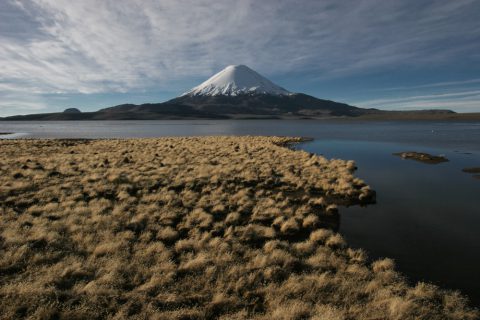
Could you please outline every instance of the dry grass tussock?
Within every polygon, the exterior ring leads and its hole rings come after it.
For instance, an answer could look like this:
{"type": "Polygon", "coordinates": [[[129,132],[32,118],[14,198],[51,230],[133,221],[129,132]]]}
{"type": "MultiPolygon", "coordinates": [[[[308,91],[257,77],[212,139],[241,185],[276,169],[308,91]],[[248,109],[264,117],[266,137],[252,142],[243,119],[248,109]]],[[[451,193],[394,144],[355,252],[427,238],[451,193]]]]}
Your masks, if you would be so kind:
{"type": "Polygon", "coordinates": [[[479,314],[467,307],[466,300],[460,294],[422,283],[412,287],[395,270],[393,261],[387,259],[368,264],[363,251],[350,249],[340,235],[331,230],[338,221],[337,206],[371,201],[373,193],[364,182],[353,176],[355,165],[352,161],[332,160],[283,147],[299,139],[268,137],[204,137],[125,140],[34,140],[0,141],[0,310],[2,319],[136,319],[427,319],[475,319],[479,314]]]}

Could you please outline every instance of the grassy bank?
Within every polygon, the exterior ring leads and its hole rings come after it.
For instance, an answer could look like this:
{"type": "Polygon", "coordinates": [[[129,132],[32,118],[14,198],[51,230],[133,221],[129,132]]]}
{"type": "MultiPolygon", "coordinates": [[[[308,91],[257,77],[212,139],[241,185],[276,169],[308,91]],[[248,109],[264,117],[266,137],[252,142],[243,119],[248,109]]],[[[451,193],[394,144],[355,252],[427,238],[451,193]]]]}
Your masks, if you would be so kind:
{"type": "Polygon", "coordinates": [[[205,137],[117,140],[0,140],[0,318],[71,319],[121,318],[185,319],[476,319],[479,314],[467,307],[465,299],[457,292],[445,291],[424,282],[411,287],[396,270],[390,258],[367,264],[365,252],[349,248],[342,237],[333,231],[338,227],[337,205],[371,202],[375,195],[364,182],[354,176],[355,165],[352,161],[330,160],[301,151],[294,151],[284,146],[301,139],[260,137],[205,137]]]}

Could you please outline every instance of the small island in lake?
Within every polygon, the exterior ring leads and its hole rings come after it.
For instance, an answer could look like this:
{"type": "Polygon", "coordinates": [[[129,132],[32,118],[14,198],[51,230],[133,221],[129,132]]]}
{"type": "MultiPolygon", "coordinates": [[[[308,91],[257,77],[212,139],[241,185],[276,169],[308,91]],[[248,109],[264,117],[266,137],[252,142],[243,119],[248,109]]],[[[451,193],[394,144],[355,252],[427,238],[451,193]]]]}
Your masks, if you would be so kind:
{"type": "Polygon", "coordinates": [[[465,168],[461,170],[466,173],[470,173],[474,175],[471,176],[475,179],[480,179],[480,167],[472,167],[468,168],[465,168]]]}
{"type": "Polygon", "coordinates": [[[475,174],[480,174],[480,167],[472,167],[470,168],[466,168],[462,169],[463,172],[475,174]]]}
{"type": "Polygon", "coordinates": [[[409,151],[411,152],[407,152],[393,153],[393,155],[398,156],[404,159],[409,159],[417,161],[428,164],[437,164],[450,161],[444,156],[436,156],[426,153],[419,152],[415,152],[409,151]]]}

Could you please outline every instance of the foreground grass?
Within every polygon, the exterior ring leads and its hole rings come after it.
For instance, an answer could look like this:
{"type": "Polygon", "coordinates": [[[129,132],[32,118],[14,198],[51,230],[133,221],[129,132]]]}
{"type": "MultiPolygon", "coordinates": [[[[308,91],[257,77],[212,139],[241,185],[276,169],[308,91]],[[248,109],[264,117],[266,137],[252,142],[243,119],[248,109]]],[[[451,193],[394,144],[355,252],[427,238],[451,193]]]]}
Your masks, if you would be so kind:
{"type": "Polygon", "coordinates": [[[183,319],[475,319],[479,314],[467,307],[465,299],[457,292],[445,291],[424,282],[411,287],[395,270],[393,260],[385,259],[369,264],[363,251],[348,248],[341,236],[333,231],[338,221],[337,205],[372,201],[373,193],[364,182],[353,176],[355,165],[352,161],[330,160],[301,151],[293,151],[283,146],[299,139],[258,137],[211,137],[84,141],[62,140],[32,140],[0,141],[0,318],[65,319],[130,318],[183,319]]]}

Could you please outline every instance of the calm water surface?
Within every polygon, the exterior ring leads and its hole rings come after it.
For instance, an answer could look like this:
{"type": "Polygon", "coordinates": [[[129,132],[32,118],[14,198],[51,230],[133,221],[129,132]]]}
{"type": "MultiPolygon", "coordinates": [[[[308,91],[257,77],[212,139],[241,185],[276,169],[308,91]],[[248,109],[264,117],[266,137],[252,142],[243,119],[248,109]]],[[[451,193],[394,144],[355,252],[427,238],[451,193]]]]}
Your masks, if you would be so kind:
{"type": "Polygon", "coordinates": [[[0,122],[0,132],[15,132],[8,137],[35,138],[108,138],[207,135],[265,135],[308,136],[316,139],[297,147],[331,158],[354,159],[360,169],[355,173],[377,191],[377,204],[363,208],[356,206],[342,209],[340,230],[351,246],[366,249],[372,258],[390,257],[395,259],[399,269],[415,282],[421,280],[435,283],[447,288],[458,289],[469,295],[474,305],[480,306],[480,181],[460,170],[465,167],[480,166],[480,123],[421,122],[341,122],[300,120],[290,121],[260,120],[231,121],[227,120],[204,121],[141,121],[29,122],[0,122]],[[392,156],[392,152],[415,151],[444,155],[451,161],[435,165],[425,164],[392,156]]]}

